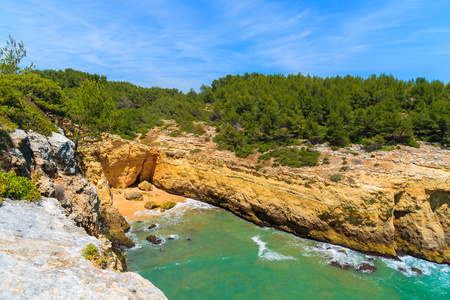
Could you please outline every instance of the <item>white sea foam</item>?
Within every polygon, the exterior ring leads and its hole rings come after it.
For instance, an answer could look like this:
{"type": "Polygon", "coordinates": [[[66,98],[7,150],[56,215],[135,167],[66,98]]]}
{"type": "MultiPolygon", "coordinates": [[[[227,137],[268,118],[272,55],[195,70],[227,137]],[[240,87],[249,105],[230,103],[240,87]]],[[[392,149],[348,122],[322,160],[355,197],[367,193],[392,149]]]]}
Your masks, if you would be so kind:
{"type": "Polygon", "coordinates": [[[263,260],[275,261],[284,260],[296,260],[294,257],[290,256],[286,256],[269,249],[266,247],[267,243],[263,242],[260,238],[259,236],[255,236],[251,239],[259,246],[258,257],[263,260]]]}
{"type": "Polygon", "coordinates": [[[216,207],[207,203],[188,198],[183,202],[179,202],[171,209],[161,213],[161,209],[145,210],[139,211],[134,213],[133,217],[157,217],[155,216],[166,218],[178,218],[184,216],[187,212],[191,211],[195,211],[200,213],[204,211],[204,210],[217,209],[216,207]]]}
{"type": "Polygon", "coordinates": [[[390,268],[400,272],[406,276],[410,277],[419,275],[414,271],[410,269],[414,267],[418,269],[422,272],[422,275],[441,274],[446,277],[450,274],[450,266],[446,265],[441,265],[424,260],[412,257],[413,256],[400,256],[401,261],[391,259],[383,258],[380,259],[390,268]],[[398,268],[401,268],[406,271],[402,271],[398,268]]]}

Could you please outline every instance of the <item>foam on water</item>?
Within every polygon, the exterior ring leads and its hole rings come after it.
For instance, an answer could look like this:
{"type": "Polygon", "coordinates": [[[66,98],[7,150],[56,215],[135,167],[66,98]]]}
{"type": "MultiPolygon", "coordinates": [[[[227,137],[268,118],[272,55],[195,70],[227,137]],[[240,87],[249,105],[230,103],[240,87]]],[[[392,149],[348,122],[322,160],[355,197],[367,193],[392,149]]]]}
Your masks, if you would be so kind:
{"type": "MultiPolygon", "coordinates": [[[[403,274],[409,277],[414,276],[418,276],[418,274],[410,268],[415,268],[419,269],[422,273],[422,275],[429,276],[434,274],[437,275],[442,275],[442,277],[447,277],[450,273],[450,266],[446,265],[441,265],[417,258],[410,256],[402,256],[400,261],[386,258],[380,258],[386,265],[386,266],[403,274]],[[402,271],[398,268],[401,268],[407,271],[402,271]]],[[[450,287],[450,282],[446,284],[450,287]]]]}
{"type": "Polygon", "coordinates": [[[161,213],[161,209],[145,210],[139,211],[134,213],[133,217],[158,217],[165,221],[170,219],[172,224],[178,224],[185,220],[182,220],[186,213],[190,213],[194,212],[198,213],[202,213],[207,210],[218,209],[214,206],[203,202],[188,198],[183,202],[178,203],[171,209],[161,213]]]}
{"type": "Polygon", "coordinates": [[[259,247],[258,256],[260,259],[272,261],[289,260],[296,260],[294,257],[290,256],[285,256],[272,250],[271,250],[266,247],[267,243],[263,242],[260,238],[259,236],[253,236],[252,239],[259,247]]]}

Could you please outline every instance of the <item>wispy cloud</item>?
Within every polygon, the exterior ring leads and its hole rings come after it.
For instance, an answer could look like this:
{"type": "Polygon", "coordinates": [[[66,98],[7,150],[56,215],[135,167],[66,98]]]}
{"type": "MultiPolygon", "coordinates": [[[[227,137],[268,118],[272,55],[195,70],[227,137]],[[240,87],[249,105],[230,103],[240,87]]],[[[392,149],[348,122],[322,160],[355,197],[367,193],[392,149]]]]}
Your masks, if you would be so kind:
{"type": "Polygon", "coordinates": [[[310,73],[314,75],[327,76],[349,74],[366,76],[373,73],[388,72],[400,77],[428,76],[446,81],[450,81],[450,71],[442,66],[450,65],[448,51],[450,32],[450,25],[447,20],[450,10],[449,2],[438,0],[430,4],[420,0],[398,1],[343,1],[333,6],[334,2],[306,1],[230,0],[202,1],[161,0],[153,1],[131,0],[126,2],[115,0],[105,1],[15,0],[5,0],[0,3],[2,15],[0,23],[0,35],[6,40],[8,34],[24,41],[28,52],[27,62],[33,61],[40,69],[47,68],[59,69],[70,68],[105,75],[111,80],[129,81],[138,85],[172,87],[187,91],[192,87],[197,90],[202,84],[209,84],[213,79],[230,74],[249,72],[278,73],[310,73]]]}

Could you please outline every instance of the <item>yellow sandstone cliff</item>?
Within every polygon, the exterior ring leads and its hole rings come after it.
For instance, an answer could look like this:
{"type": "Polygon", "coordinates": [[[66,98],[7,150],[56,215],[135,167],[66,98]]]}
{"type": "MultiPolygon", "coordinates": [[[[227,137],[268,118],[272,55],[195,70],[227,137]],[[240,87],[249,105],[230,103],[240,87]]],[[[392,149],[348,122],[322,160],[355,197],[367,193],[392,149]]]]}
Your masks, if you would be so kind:
{"type": "Polygon", "coordinates": [[[349,153],[324,150],[323,154],[332,161],[331,165],[293,169],[286,167],[255,169],[252,165],[240,162],[207,150],[200,153],[178,150],[152,148],[135,142],[126,141],[114,136],[109,136],[101,142],[91,146],[86,150],[102,168],[110,186],[123,188],[143,180],[150,181],[160,188],[172,193],[206,201],[225,208],[246,219],[264,226],[273,226],[301,236],[345,246],[360,251],[392,257],[404,253],[440,263],[450,263],[450,185],[448,164],[449,154],[448,150],[440,151],[435,158],[443,163],[437,165],[419,161],[413,163],[413,159],[421,156],[413,151],[435,151],[429,148],[419,150],[403,149],[388,155],[380,154],[375,158],[362,154],[354,159],[349,153]],[[343,172],[343,180],[336,183],[330,180],[330,174],[339,171],[341,157],[348,157],[348,170],[343,172]],[[410,162],[405,160],[410,153],[410,162]],[[402,158],[392,157],[399,154],[402,158]]]}

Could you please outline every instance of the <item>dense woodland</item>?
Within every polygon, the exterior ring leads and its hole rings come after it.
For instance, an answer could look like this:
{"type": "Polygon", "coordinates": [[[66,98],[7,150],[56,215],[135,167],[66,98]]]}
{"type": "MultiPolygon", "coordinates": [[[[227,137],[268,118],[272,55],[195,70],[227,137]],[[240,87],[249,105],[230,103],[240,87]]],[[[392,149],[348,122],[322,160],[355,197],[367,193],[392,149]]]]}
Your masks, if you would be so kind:
{"type": "Polygon", "coordinates": [[[105,76],[67,69],[63,71],[46,70],[0,75],[0,118],[3,123],[11,122],[22,127],[38,126],[47,134],[54,126],[46,123],[38,113],[24,114],[25,107],[36,106],[40,111],[72,117],[75,121],[115,133],[130,139],[140,133],[144,134],[156,125],[162,125],[161,119],[172,119],[176,121],[180,132],[205,133],[200,125],[194,125],[193,121],[201,121],[216,127],[218,134],[215,139],[221,149],[229,149],[241,158],[256,152],[263,153],[292,145],[299,145],[301,140],[307,140],[313,144],[326,142],[334,146],[342,147],[352,143],[362,144],[366,150],[371,151],[398,144],[418,146],[417,139],[446,147],[450,146],[450,85],[437,81],[430,82],[423,78],[409,81],[403,81],[384,74],[367,78],[349,76],[325,78],[297,75],[265,75],[256,73],[223,77],[213,81],[210,86],[203,85],[198,94],[194,90],[184,93],[176,89],[144,88],[125,82],[108,81],[105,76]],[[88,106],[92,92],[97,94],[96,114],[90,116],[91,120],[80,118],[82,112],[73,99],[83,99],[88,106]]]}
{"type": "Polygon", "coordinates": [[[139,87],[127,82],[111,82],[103,76],[67,69],[63,71],[46,70],[33,72],[58,83],[69,98],[74,96],[76,90],[84,80],[96,80],[104,85],[107,95],[113,99],[115,108],[122,112],[112,130],[126,137],[134,137],[137,132],[143,133],[160,123],[160,119],[174,119],[180,126],[180,131],[202,133],[198,126],[193,125],[192,121],[203,121],[217,127],[218,134],[216,140],[222,148],[232,150],[239,156],[244,157],[257,150],[262,152],[282,146],[295,145],[302,139],[315,143],[328,143],[339,147],[354,143],[363,144],[369,152],[387,145],[403,144],[417,147],[416,139],[449,146],[450,140],[450,85],[437,81],[430,82],[423,78],[409,81],[403,81],[384,74],[367,78],[349,76],[325,78],[297,75],[265,75],[256,73],[223,77],[213,81],[210,87],[203,85],[199,94],[192,90],[185,94],[176,89],[148,88],[139,87]]]}

